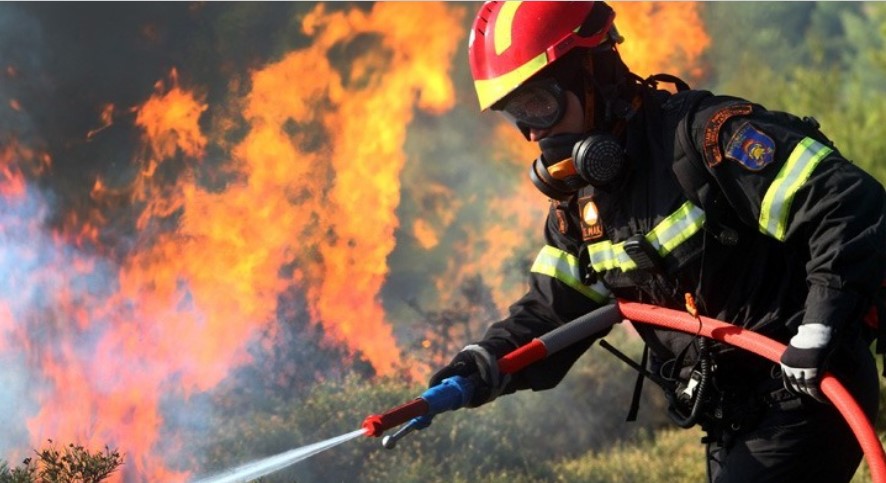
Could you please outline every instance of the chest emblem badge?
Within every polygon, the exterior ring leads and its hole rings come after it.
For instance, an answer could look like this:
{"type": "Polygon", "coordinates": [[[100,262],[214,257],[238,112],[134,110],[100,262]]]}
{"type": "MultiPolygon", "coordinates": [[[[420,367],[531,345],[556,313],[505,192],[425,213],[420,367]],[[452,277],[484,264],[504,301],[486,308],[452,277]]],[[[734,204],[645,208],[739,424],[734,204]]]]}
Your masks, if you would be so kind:
{"type": "Polygon", "coordinates": [[[599,214],[599,210],[591,197],[586,197],[578,200],[579,214],[582,236],[582,241],[589,241],[598,239],[603,236],[603,226],[599,214]]]}

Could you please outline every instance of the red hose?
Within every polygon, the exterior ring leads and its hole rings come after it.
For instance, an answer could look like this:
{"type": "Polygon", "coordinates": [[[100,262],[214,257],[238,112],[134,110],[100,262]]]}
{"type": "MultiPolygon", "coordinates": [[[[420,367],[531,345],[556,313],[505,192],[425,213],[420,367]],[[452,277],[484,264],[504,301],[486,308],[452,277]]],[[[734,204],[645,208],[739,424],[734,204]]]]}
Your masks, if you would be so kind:
{"type": "MultiPolygon", "coordinates": [[[[700,329],[698,320],[689,313],[643,304],[618,300],[618,305],[622,314],[626,319],[636,322],[645,323],[688,333],[694,333],[744,349],[777,363],[785,349],[784,345],[759,334],[715,319],[700,317],[702,323],[700,329]]],[[[852,430],[863,450],[874,483],[886,483],[886,454],[868,418],[851,395],[835,377],[828,373],[823,376],[820,386],[822,391],[840,412],[852,430]]]]}

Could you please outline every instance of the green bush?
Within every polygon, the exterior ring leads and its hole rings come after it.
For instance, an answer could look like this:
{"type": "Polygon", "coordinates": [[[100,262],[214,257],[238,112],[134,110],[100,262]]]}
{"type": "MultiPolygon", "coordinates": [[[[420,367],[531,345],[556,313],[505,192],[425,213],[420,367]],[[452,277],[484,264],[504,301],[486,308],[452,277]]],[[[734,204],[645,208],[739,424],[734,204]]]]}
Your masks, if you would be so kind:
{"type": "Polygon", "coordinates": [[[7,462],[0,462],[0,483],[28,483],[32,482],[51,483],[67,483],[71,482],[86,483],[97,483],[106,479],[123,464],[123,456],[116,450],[112,450],[106,446],[103,451],[91,452],[82,446],[71,443],[61,449],[57,448],[52,440],[48,440],[47,446],[40,450],[36,450],[36,458],[26,458],[19,467],[9,468],[7,462]]]}
{"type": "Polygon", "coordinates": [[[35,481],[36,468],[30,458],[24,460],[22,466],[10,468],[6,462],[0,460],[0,483],[29,483],[35,481]]]}

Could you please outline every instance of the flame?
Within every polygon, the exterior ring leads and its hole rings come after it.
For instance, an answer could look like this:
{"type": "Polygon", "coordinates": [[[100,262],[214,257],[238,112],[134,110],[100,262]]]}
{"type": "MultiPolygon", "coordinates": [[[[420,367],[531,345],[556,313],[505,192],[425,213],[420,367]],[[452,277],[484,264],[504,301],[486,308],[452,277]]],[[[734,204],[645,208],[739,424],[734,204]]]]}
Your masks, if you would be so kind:
{"type": "Polygon", "coordinates": [[[627,40],[618,46],[621,55],[625,62],[634,73],[643,76],[669,71],[676,74],[687,74],[694,78],[700,77],[703,73],[703,69],[698,63],[701,55],[711,42],[705,30],[699,14],[699,5],[695,2],[619,2],[613,6],[616,12],[616,24],[620,34],[627,40]]]}
{"type": "MultiPolygon", "coordinates": [[[[24,162],[48,169],[52,158],[5,145],[0,153],[0,193],[9,207],[19,199],[39,216],[18,217],[21,258],[36,260],[10,277],[22,277],[40,293],[14,304],[0,303],[0,349],[18,347],[39,365],[43,379],[33,394],[37,407],[26,424],[33,447],[50,438],[97,448],[109,443],[127,454],[126,466],[113,479],[148,481],[183,481],[190,474],[165,468],[161,399],[170,393],[183,397],[214,388],[234,368],[251,361],[246,349],[266,330],[275,331],[278,298],[293,286],[305,291],[311,322],[321,325],[330,342],[365,358],[380,376],[401,369],[408,373],[379,296],[388,271],[387,259],[394,248],[406,132],[417,108],[434,115],[450,110],[455,101],[448,70],[463,33],[463,11],[438,3],[377,4],[370,9],[328,12],[321,3],[303,18],[302,30],[313,42],[249,73],[247,93],[232,81],[229,103],[216,111],[225,115],[209,128],[201,123],[210,109],[202,86],[186,86],[174,69],[132,113],[142,136],[134,177],[124,183],[98,177],[90,185],[89,198],[94,208],[66,211],[60,229],[46,234],[49,205],[15,168],[24,162]],[[121,255],[103,244],[113,221],[111,215],[124,206],[134,215],[127,252],[121,255]],[[369,39],[379,47],[365,50],[343,67],[333,61],[341,45],[359,46],[369,39]],[[209,145],[223,149],[222,167],[206,166],[209,145]],[[232,144],[229,131],[244,124],[246,134],[232,144]],[[206,183],[202,176],[210,169],[223,183],[206,183]]],[[[118,108],[109,103],[102,107],[99,126],[85,133],[88,141],[113,124],[118,108]]]]}
{"type": "Polygon", "coordinates": [[[105,129],[109,127],[113,124],[113,119],[115,108],[114,103],[106,103],[103,107],[100,116],[100,120],[101,122],[100,126],[89,131],[86,136],[87,139],[91,139],[97,134],[105,129]]]}
{"type": "MultiPolygon", "coordinates": [[[[170,158],[179,151],[188,156],[197,158],[202,156],[208,139],[201,132],[198,122],[200,115],[207,109],[207,105],[194,97],[192,93],[183,91],[178,85],[177,69],[173,69],[170,74],[171,89],[166,90],[162,80],[155,83],[155,94],[137,110],[136,124],[144,129],[154,156],[161,158],[170,158]]],[[[107,114],[107,124],[110,125],[110,114],[107,114]]]]}
{"type": "MultiPolygon", "coordinates": [[[[511,127],[491,141],[504,153],[493,162],[521,181],[493,199],[460,198],[454,189],[435,182],[413,189],[428,207],[410,227],[398,220],[407,131],[418,109],[431,116],[452,110],[456,99],[449,69],[464,36],[464,9],[438,3],[380,3],[370,8],[328,10],[321,3],[301,18],[301,32],[309,44],[232,78],[226,95],[208,96],[209,87],[188,81],[188,65],[175,68],[133,107],[102,103],[97,126],[78,132],[79,141],[101,142],[98,134],[114,124],[134,123],[141,137],[131,178],[95,177],[86,186],[89,204],[56,214],[34,180],[53,172],[53,156],[41,150],[0,139],[0,232],[5,238],[0,260],[11,295],[0,300],[0,357],[10,373],[39,367],[40,378],[27,386],[26,436],[34,448],[49,438],[99,449],[107,443],[127,454],[126,465],[113,479],[131,481],[184,481],[190,473],[167,468],[163,397],[185,398],[216,387],[235,367],[252,362],[248,350],[263,332],[278,328],[278,298],[294,288],[304,293],[310,322],[321,326],[331,345],[348,347],[353,357],[364,357],[381,376],[398,371],[415,375],[403,357],[380,299],[398,228],[413,235],[415,243],[427,251],[445,248],[457,229],[465,231],[438,283],[441,305],[452,299],[460,280],[481,272],[502,308],[524,289],[506,276],[512,254],[538,236],[548,204],[525,177],[525,164],[538,153],[511,127]],[[482,203],[489,208],[483,226],[459,226],[460,215],[482,203]]],[[[659,19],[682,6],[644,6],[620,5],[619,28],[633,42],[631,10],[659,19]]],[[[681,17],[668,36],[699,33],[681,17]]],[[[151,43],[161,42],[159,27],[151,25],[143,34],[151,43]]],[[[15,67],[6,66],[6,78],[20,77],[15,67]]]]}
{"type": "Polygon", "coordinates": [[[419,215],[420,217],[413,221],[412,228],[412,235],[421,247],[426,250],[431,250],[440,243],[440,238],[453,223],[462,204],[452,189],[439,183],[429,182],[423,184],[417,192],[421,195],[417,202],[421,208],[419,215]]]}
{"type": "MultiPolygon", "coordinates": [[[[253,140],[278,145],[271,140],[282,137],[281,127],[290,118],[301,124],[318,126],[330,135],[330,152],[292,152],[290,143],[284,143],[282,167],[288,171],[287,177],[301,184],[292,187],[311,194],[311,200],[320,200],[323,205],[312,207],[316,229],[302,231],[309,246],[314,245],[326,268],[322,271],[305,271],[312,316],[321,322],[328,334],[363,352],[379,373],[388,373],[401,358],[378,296],[388,270],[386,259],[395,246],[394,231],[399,224],[395,213],[400,194],[399,176],[406,160],[402,148],[417,96],[417,107],[437,114],[451,108],[455,100],[447,71],[457,45],[453,40],[461,33],[460,17],[439,4],[399,4],[377,3],[368,14],[356,11],[327,14],[321,4],[303,22],[305,32],[318,38],[310,50],[293,53],[254,77],[255,88],[246,112],[257,128],[238,149],[255,154],[246,158],[257,161],[265,155],[255,151],[253,140]],[[332,47],[342,42],[357,42],[361,35],[385,33],[380,39],[383,49],[370,51],[353,62],[348,82],[324,60],[332,47]],[[332,104],[332,111],[319,109],[307,100],[315,99],[332,104]],[[308,64],[318,75],[306,76],[301,73],[308,64]],[[336,236],[329,238],[325,232],[334,225],[336,236]],[[331,175],[335,175],[330,186],[326,184],[331,175]],[[293,96],[280,96],[289,91],[293,96]]],[[[306,258],[300,266],[312,266],[306,258]]]]}
{"type": "Polygon", "coordinates": [[[26,189],[26,181],[20,167],[18,166],[17,161],[20,157],[30,155],[29,151],[25,150],[23,153],[23,148],[15,143],[4,146],[0,146],[0,196],[6,199],[19,199],[24,196],[26,189]]]}
{"type": "MultiPolygon", "coordinates": [[[[14,79],[18,77],[19,73],[18,69],[12,65],[7,65],[5,69],[5,74],[8,79],[14,79]]],[[[15,98],[10,98],[8,102],[9,107],[14,111],[21,112],[22,108],[21,104],[19,100],[15,98]]]]}

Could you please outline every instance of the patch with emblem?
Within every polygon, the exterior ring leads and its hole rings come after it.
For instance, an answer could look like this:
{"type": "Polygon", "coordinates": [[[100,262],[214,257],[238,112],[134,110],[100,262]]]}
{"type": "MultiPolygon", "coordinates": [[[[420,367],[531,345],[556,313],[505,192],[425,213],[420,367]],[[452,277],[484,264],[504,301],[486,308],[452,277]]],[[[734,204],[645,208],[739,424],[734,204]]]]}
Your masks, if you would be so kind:
{"type": "Polygon", "coordinates": [[[587,241],[599,239],[603,236],[603,226],[600,218],[598,209],[591,196],[578,199],[579,216],[583,241],[587,241]]]}
{"type": "Polygon", "coordinates": [[[775,144],[772,138],[756,128],[749,122],[745,122],[733,135],[726,146],[725,157],[737,162],[745,168],[751,171],[760,171],[775,160],[775,144]]]}
{"type": "Polygon", "coordinates": [[[723,154],[720,148],[719,138],[722,126],[731,118],[737,116],[742,116],[750,114],[753,109],[752,105],[746,103],[729,105],[719,110],[713,114],[706,125],[704,135],[704,149],[709,166],[717,166],[722,160],[723,154]]]}

